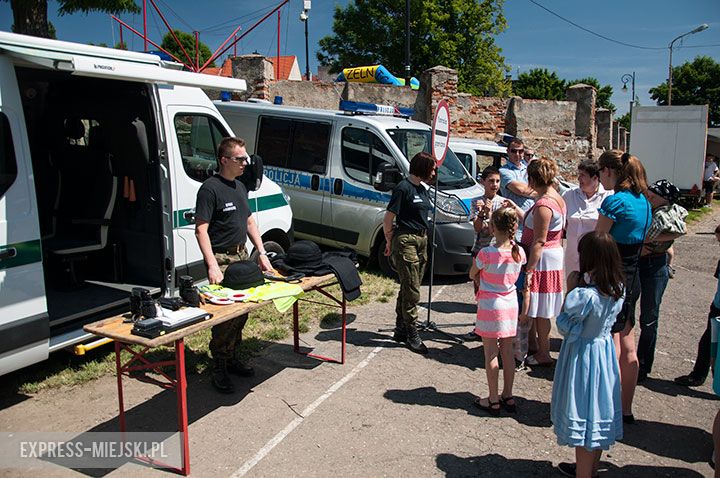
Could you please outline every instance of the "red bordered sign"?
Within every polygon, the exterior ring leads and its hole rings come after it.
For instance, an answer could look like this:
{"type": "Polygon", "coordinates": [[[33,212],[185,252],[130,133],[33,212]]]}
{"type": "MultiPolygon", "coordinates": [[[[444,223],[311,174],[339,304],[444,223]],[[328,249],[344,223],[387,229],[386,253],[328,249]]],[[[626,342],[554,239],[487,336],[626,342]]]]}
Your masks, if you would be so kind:
{"type": "Polygon", "coordinates": [[[441,100],[438,104],[433,120],[432,127],[432,153],[436,160],[438,168],[440,167],[445,158],[449,144],[450,132],[450,117],[448,104],[445,100],[441,100]]]}

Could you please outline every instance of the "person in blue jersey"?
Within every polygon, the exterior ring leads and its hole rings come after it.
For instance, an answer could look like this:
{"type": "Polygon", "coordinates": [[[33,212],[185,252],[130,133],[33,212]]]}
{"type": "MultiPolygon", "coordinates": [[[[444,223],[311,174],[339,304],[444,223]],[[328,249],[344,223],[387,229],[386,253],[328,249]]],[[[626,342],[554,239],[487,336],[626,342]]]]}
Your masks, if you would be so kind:
{"type": "Polygon", "coordinates": [[[615,190],[614,194],[604,199],[599,210],[599,216],[595,231],[608,232],[616,241],[622,260],[622,266],[625,277],[625,303],[612,330],[617,350],[621,375],[623,419],[625,423],[633,423],[632,403],[637,382],[639,366],[634,333],[635,318],[633,306],[636,302],[640,292],[640,282],[638,270],[639,259],[644,241],[652,219],[652,208],[644,193],[648,190],[646,171],[638,158],[620,150],[610,150],[604,152],[598,160],[601,183],[606,190],[615,190]]]}

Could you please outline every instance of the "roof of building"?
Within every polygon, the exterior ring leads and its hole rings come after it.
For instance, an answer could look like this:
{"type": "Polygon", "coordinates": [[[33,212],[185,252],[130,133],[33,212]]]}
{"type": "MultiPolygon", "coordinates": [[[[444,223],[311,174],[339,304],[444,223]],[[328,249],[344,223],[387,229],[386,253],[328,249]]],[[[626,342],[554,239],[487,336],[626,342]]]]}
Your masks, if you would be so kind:
{"type": "Polygon", "coordinates": [[[280,73],[276,72],[276,80],[285,80],[289,79],[293,69],[293,67],[297,65],[297,56],[280,56],[280,57],[268,57],[268,60],[273,63],[275,69],[275,64],[277,59],[279,58],[279,72],[280,73]]]}
{"type": "Polygon", "coordinates": [[[202,73],[210,75],[220,76],[225,77],[232,77],[232,63],[231,58],[226,58],[223,63],[221,67],[210,67],[203,69],[202,73]]]}

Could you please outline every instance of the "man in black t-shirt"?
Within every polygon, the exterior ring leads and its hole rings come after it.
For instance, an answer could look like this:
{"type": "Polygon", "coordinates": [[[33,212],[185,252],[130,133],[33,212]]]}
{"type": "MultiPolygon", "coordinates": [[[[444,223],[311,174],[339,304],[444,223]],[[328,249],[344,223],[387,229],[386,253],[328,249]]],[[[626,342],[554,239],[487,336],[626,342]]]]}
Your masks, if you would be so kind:
{"type": "MultiPolygon", "coordinates": [[[[244,140],[237,138],[224,138],[218,147],[218,173],[206,180],[198,192],[195,213],[196,230],[195,234],[208,270],[208,277],[210,284],[218,284],[222,282],[225,269],[230,263],[248,258],[248,252],[245,246],[248,238],[259,252],[260,267],[264,270],[271,270],[272,266],[267,258],[260,233],[249,209],[248,193],[243,183],[236,179],[243,174],[245,167],[249,161],[244,140]]],[[[242,339],[242,330],[248,318],[246,314],[212,327],[212,338],[210,342],[210,349],[213,359],[212,383],[218,391],[225,393],[233,393],[234,386],[228,375],[228,371],[241,376],[250,376],[254,374],[254,370],[242,362],[238,347],[242,339]]]]}

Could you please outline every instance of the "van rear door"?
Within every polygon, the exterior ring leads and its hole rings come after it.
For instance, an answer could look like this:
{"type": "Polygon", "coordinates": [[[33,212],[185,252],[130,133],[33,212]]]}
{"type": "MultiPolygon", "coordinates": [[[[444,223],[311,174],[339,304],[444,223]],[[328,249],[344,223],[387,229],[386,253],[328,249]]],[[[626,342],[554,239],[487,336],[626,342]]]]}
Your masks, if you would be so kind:
{"type": "Polygon", "coordinates": [[[39,225],[28,143],[22,107],[13,64],[6,56],[0,55],[0,292],[0,375],[48,358],[49,342],[49,325],[43,273],[39,225]]]}

